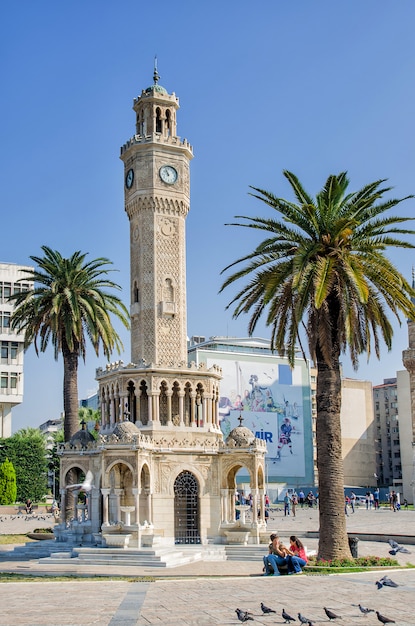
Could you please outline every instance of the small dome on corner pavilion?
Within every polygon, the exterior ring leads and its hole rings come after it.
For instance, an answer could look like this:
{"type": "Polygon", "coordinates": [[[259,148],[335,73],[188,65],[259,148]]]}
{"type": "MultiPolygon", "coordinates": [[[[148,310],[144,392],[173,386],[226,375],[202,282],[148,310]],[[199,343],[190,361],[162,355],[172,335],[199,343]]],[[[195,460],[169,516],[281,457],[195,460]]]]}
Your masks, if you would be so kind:
{"type": "Polygon", "coordinates": [[[81,425],[81,429],[74,434],[70,440],[70,446],[76,446],[79,442],[83,448],[87,447],[89,443],[95,441],[93,436],[86,428],[86,422],[82,419],[81,425]]]}
{"type": "Polygon", "coordinates": [[[239,419],[240,425],[232,430],[229,434],[225,442],[228,446],[229,445],[236,447],[248,447],[252,445],[255,441],[255,436],[253,432],[248,428],[242,425],[243,419],[240,413],[239,419]]]}

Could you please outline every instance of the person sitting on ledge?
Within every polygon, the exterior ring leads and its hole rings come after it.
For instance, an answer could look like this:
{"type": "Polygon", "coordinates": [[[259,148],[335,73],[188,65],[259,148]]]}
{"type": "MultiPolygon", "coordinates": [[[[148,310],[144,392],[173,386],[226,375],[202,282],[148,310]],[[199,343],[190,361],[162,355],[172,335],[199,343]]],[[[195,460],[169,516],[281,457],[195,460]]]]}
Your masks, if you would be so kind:
{"type": "Polygon", "coordinates": [[[288,574],[302,574],[302,569],[308,563],[306,553],[304,546],[298,537],[291,535],[290,538],[290,548],[288,552],[287,557],[288,574]]]}
{"type": "Polygon", "coordinates": [[[263,557],[264,567],[264,575],[270,575],[279,576],[280,574],[279,568],[287,563],[287,558],[285,550],[280,543],[278,535],[273,533],[270,536],[271,543],[269,545],[269,553],[263,557]],[[274,571],[272,575],[271,569],[274,571]]]}

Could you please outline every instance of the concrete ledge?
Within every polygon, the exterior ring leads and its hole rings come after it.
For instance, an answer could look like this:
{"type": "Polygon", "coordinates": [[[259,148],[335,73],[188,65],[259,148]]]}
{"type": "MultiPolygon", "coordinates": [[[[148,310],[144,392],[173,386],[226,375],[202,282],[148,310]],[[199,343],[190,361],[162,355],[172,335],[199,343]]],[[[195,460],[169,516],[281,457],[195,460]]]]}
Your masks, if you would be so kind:
{"type": "MultiPolygon", "coordinates": [[[[415,535],[404,535],[394,534],[372,533],[352,532],[348,532],[348,537],[356,537],[362,541],[385,542],[387,543],[389,539],[393,539],[400,544],[406,544],[415,545],[415,535]]],[[[304,537],[315,538],[319,538],[319,531],[308,531],[302,534],[304,537]]]]}

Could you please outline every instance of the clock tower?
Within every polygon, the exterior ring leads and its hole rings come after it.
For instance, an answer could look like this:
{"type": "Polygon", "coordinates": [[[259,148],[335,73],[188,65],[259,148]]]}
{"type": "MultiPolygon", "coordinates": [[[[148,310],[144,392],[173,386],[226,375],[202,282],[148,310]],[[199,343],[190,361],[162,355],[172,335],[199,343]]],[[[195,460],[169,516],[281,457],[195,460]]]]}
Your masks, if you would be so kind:
{"type": "Polygon", "coordinates": [[[177,133],[176,115],[180,102],[174,93],[170,94],[159,83],[159,75],[155,66],[153,85],[142,91],[141,95],[134,99],[133,108],[135,115],[135,135],[122,146],[120,157],[124,164],[125,207],[130,223],[131,359],[133,363],[145,363],[172,367],[185,365],[187,361],[186,287],[185,220],[190,207],[190,187],[189,164],[193,156],[192,148],[186,140],[181,140],[177,133]]]}
{"type": "Polygon", "coordinates": [[[134,549],[152,545],[198,544],[222,540],[223,534],[235,520],[236,473],[242,467],[247,467],[255,510],[260,509],[260,516],[254,518],[252,538],[259,543],[259,532],[266,529],[264,514],[265,442],[256,438],[247,428],[236,428],[236,437],[224,442],[220,424],[219,408],[221,367],[187,360],[185,220],[189,209],[190,188],[189,165],[193,155],[191,145],[177,136],[176,115],[179,105],[178,98],[160,86],[158,72],[155,68],[153,85],[143,90],[133,103],[135,115],[135,135],[120,148],[124,171],[125,208],[130,222],[131,362],[116,361],[96,370],[101,414],[99,441],[84,446],[82,437],[66,447],[61,465],[61,475],[64,481],[68,471],[77,466],[86,475],[88,470],[92,472],[96,488],[92,489],[91,514],[92,526],[84,527],[90,536],[101,529],[106,545],[113,545],[114,537],[106,528],[116,521],[134,549]]]}

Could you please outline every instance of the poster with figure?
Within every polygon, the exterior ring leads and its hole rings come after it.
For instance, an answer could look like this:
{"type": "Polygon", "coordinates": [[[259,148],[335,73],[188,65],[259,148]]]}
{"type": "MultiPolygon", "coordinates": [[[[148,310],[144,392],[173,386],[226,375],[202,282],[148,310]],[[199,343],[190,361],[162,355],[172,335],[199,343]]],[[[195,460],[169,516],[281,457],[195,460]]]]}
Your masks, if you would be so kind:
{"type": "Polygon", "coordinates": [[[225,439],[233,428],[239,425],[238,417],[243,417],[243,425],[252,430],[255,436],[266,441],[267,447],[267,461],[269,476],[305,476],[303,396],[302,368],[296,367],[292,370],[288,365],[270,361],[269,365],[261,358],[261,362],[223,359],[218,357],[207,359],[207,366],[218,365],[222,368],[221,394],[219,402],[220,425],[225,439]]]}

